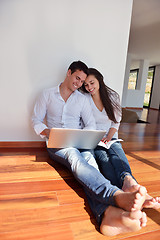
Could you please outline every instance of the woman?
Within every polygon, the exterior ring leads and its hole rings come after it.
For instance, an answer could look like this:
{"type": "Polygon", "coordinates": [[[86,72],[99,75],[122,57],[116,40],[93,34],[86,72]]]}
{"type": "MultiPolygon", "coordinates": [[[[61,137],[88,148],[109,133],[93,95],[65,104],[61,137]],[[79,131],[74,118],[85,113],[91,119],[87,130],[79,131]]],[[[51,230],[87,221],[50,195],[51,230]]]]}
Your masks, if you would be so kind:
{"type": "MultiPolygon", "coordinates": [[[[102,140],[105,143],[109,141],[114,139],[118,139],[118,129],[120,124],[121,118],[121,109],[119,95],[113,90],[104,84],[103,75],[97,70],[93,68],[89,68],[89,74],[82,88],[83,91],[86,92],[86,95],[89,99],[93,112],[96,121],[96,125],[98,130],[106,130],[106,134],[102,140]]],[[[101,146],[97,146],[95,150],[94,149],[97,162],[102,173],[112,184],[120,188],[124,191],[128,192],[135,191],[139,185],[133,176],[130,168],[128,160],[119,141],[113,143],[109,149],[107,149],[101,146]]],[[[143,206],[147,207],[160,208],[160,197],[153,198],[147,194],[146,200],[143,206]]]]}

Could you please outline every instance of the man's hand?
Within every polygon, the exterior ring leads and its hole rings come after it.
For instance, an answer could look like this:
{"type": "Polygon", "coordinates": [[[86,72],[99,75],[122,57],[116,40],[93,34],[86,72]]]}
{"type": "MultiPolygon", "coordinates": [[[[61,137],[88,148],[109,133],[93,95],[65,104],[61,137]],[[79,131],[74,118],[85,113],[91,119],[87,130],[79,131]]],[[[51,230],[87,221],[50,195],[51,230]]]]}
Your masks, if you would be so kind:
{"type": "Polygon", "coordinates": [[[45,129],[39,134],[46,136],[48,138],[49,138],[50,130],[51,129],[45,129]]]}

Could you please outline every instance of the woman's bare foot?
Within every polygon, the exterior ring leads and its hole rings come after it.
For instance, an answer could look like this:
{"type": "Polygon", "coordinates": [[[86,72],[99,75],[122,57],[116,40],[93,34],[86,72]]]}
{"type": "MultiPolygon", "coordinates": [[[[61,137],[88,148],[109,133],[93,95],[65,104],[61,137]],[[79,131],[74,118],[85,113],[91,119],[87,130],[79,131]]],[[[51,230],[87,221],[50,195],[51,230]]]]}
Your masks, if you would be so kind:
{"type": "Polygon", "coordinates": [[[143,205],[143,208],[148,208],[159,209],[160,207],[160,197],[156,197],[154,198],[148,194],[146,194],[146,199],[143,205]]]}
{"type": "MultiPolygon", "coordinates": [[[[137,191],[140,185],[131,177],[133,176],[127,175],[124,179],[122,190],[125,192],[133,192],[137,191]]],[[[146,194],[146,198],[142,206],[144,208],[148,208],[159,209],[160,207],[160,197],[153,198],[153,197],[148,194],[146,194]]]]}
{"type": "Polygon", "coordinates": [[[141,210],[143,205],[146,198],[146,191],[145,187],[143,187],[139,185],[135,192],[127,192],[119,191],[119,190],[115,192],[114,197],[115,202],[117,206],[127,211],[141,210]]]}
{"type": "Polygon", "coordinates": [[[111,206],[110,206],[105,210],[104,215],[100,228],[100,232],[104,235],[109,236],[114,236],[123,233],[132,232],[140,230],[142,227],[146,226],[147,219],[146,214],[140,211],[140,210],[129,212],[122,210],[122,209],[111,206]]]}
{"type": "MultiPolygon", "coordinates": [[[[126,175],[123,182],[122,190],[125,192],[131,192],[131,190],[133,186],[137,186],[138,184],[134,178],[130,175],[126,175]]],[[[134,191],[136,191],[135,189],[134,191]]]]}

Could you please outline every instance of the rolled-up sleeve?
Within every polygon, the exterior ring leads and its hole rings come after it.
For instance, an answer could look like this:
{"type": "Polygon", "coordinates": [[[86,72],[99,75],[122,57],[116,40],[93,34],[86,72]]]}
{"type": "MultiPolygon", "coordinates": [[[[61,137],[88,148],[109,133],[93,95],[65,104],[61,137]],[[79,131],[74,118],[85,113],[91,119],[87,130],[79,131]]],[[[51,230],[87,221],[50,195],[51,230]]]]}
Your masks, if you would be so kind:
{"type": "MultiPolygon", "coordinates": [[[[115,110],[114,114],[115,112],[115,116],[117,123],[114,123],[112,120],[111,127],[112,128],[118,129],[116,130],[118,131],[120,124],[120,123],[122,116],[122,112],[117,110],[115,110]]],[[[117,103],[120,107],[120,100],[119,95],[116,100],[117,103]]]]}
{"type": "Polygon", "coordinates": [[[121,123],[116,123],[112,122],[111,124],[111,128],[114,128],[118,131],[120,124],[121,123]]]}
{"type": "Polygon", "coordinates": [[[39,98],[38,98],[34,107],[32,118],[32,125],[37,135],[41,135],[40,134],[44,129],[48,128],[44,122],[44,121],[46,114],[47,108],[46,104],[47,105],[46,101],[45,92],[43,91],[39,98]]]}

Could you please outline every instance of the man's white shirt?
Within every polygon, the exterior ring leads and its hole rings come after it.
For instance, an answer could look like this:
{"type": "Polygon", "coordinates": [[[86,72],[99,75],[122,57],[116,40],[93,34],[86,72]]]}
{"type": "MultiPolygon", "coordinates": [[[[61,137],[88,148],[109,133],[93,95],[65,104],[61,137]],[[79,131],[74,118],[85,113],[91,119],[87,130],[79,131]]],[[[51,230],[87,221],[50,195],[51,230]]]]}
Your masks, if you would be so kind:
{"type": "Polygon", "coordinates": [[[85,129],[96,129],[96,126],[91,107],[89,102],[86,96],[85,96],[77,90],[73,92],[67,100],[66,103],[62,97],[61,97],[59,89],[60,84],[59,86],[53,88],[47,89],[44,90],[38,99],[35,105],[32,118],[32,122],[35,132],[39,135],[44,129],[48,128],[50,129],[54,127],[55,128],[68,128],[81,129],[82,127],[82,121],[85,129]],[[44,119],[46,118],[46,124],[44,120],[44,119]]]}

